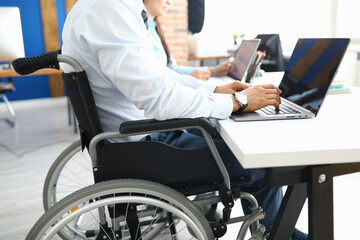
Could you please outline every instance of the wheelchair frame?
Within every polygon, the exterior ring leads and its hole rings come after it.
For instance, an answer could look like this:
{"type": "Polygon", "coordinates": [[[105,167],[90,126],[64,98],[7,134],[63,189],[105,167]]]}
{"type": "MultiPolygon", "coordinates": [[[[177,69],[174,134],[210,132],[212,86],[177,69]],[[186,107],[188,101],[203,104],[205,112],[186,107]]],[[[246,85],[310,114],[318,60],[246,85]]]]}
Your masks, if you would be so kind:
{"type": "MultiPolygon", "coordinates": [[[[130,182],[140,189],[136,184],[140,181],[148,187],[154,185],[158,189],[165,188],[154,192],[150,200],[146,200],[146,204],[136,204],[136,209],[139,205],[144,208],[153,204],[159,208],[171,211],[167,216],[169,228],[172,236],[177,232],[173,229],[176,224],[171,215],[175,215],[177,220],[182,219],[188,226],[190,235],[194,235],[199,239],[208,239],[222,237],[226,231],[226,224],[244,221],[238,235],[238,239],[244,239],[248,227],[252,227],[253,239],[263,239],[264,228],[259,222],[265,215],[255,198],[247,193],[240,192],[240,186],[249,182],[242,178],[232,187],[229,175],[210,135],[216,132],[216,127],[206,118],[192,119],[176,119],[163,121],[149,120],[134,121],[122,123],[118,132],[102,132],[101,127],[96,126],[99,122],[93,124],[90,117],[90,122],[83,124],[85,119],[90,116],[97,117],[96,108],[94,112],[89,113],[89,109],[85,107],[85,111],[78,106],[78,100],[86,102],[81,104],[94,105],[90,87],[84,69],[74,58],[62,55],[58,51],[42,54],[38,56],[18,59],[12,63],[16,71],[20,74],[25,75],[43,68],[59,68],[59,62],[63,62],[72,66],[76,72],[62,74],[68,92],[77,92],[78,96],[69,95],[79,123],[82,149],[86,146],[89,151],[92,163],[92,167],[96,184],[90,186],[80,190],[57,202],[53,206],[45,205],[45,194],[44,198],[44,208],[52,207],[37,221],[26,239],[40,239],[42,234],[55,233],[66,239],[70,236],[63,233],[70,230],[71,234],[77,233],[74,229],[68,226],[73,219],[80,218],[81,214],[92,209],[98,209],[99,215],[98,225],[108,228],[106,216],[100,209],[117,210],[123,206],[124,189],[115,193],[103,192],[102,188],[107,188],[106,184],[112,184],[114,189],[118,189],[121,184],[130,182]],[[126,180],[126,178],[135,178],[131,174],[127,177],[127,172],[110,164],[107,160],[117,155],[122,151],[126,151],[129,145],[124,143],[110,143],[109,139],[151,133],[196,128],[202,132],[209,148],[199,149],[196,153],[209,163],[209,159],[215,162],[202,172],[196,172],[197,178],[218,176],[213,181],[214,185],[208,184],[200,186],[192,186],[185,182],[188,177],[181,174],[172,175],[170,180],[160,179],[161,184],[152,182],[157,179],[153,172],[147,175],[143,170],[139,178],[145,176],[144,180],[126,180]],[[194,205],[212,204],[222,202],[224,206],[223,213],[223,218],[210,224],[194,205]],[[253,215],[231,219],[230,214],[236,198],[243,198],[249,200],[252,205],[253,215]],[[202,194],[210,191],[218,191],[218,196],[195,199],[192,204],[185,196],[202,194]],[[85,82],[73,87],[79,82],[78,75],[82,75],[85,82]],[[170,192],[174,197],[169,198],[163,191],[170,192]],[[71,218],[63,215],[70,212],[71,218]],[[117,180],[119,172],[122,180],[117,180]],[[154,198],[161,202],[153,203],[154,198]],[[168,207],[165,203],[171,204],[168,207]],[[180,203],[177,199],[182,199],[180,203]],[[65,226],[65,230],[60,230],[65,226]],[[113,197],[109,197],[112,193],[113,197]]],[[[136,142],[140,147],[146,146],[160,151],[169,148],[162,143],[152,142],[136,142]]],[[[139,201],[147,197],[148,190],[139,191],[133,196],[127,196],[126,201],[139,201]]],[[[110,235],[104,230],[100,230],[102,238],[118,239],[115,233],[119,230],[117,225],[115,224],[110,235]]],[[[134,227],[130,227],[129,222],[134,221],[139,224],[139,220],[125,220],[129,227],[128,231],[131,239],[135,239],[138,234],[134,227]]],[[[169,159],[162,159],[154,163],[159,167],[169,159]]],[[[114,214],[110,218],[112,222],[121,215],[114,214]]],[[[183,156],[180,149],[170,149],[183,156]]],[[[190,171],[189,175],[194,177],[195,173],[190,171]]],[[[59,158],[58,164],[62,163],[63,159],[59,158]]],[[[151,229],[150,234],[156,231],[151,229]]]]}

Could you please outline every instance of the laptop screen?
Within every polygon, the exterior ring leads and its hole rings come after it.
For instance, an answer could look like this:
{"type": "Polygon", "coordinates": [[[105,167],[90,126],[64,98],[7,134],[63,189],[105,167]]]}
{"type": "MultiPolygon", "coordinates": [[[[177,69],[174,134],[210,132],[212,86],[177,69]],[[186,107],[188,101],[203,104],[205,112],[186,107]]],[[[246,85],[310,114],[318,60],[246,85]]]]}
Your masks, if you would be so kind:
{"type": "Polygon", "coordinates": [[[293,102],[311,111],[316,115],[329,88],[351,39],[333,38],[321,38],[319,39],[299,39],[287,66],[282,81],[279,86],[282,91],[281,97],[293,102]]]}
{"type": "Polygon", "coordinates": [[[248,69],[259,45],[261,40],[259,39],[253,39],[251,40],[243,40],[240,45],[236,53],[234,60],[230,69],[229,70],[229,76],[237,80],[241,80],[244,76],[248,69]]]}

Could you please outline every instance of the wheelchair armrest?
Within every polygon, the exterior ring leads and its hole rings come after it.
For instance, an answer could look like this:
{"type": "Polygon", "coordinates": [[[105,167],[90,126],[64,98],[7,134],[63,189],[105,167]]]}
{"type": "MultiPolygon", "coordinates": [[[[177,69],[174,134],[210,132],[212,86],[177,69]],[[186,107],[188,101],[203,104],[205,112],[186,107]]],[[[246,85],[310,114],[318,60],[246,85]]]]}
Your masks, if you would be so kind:
{"type": "Polygon", "coordinates": [[[89,151],[93,164],[97,162],[97,154],[96,147],[98,143],[102,140],[112,138],[126,137],[127,136],[144,134],[154,132],[160,132],[177,130],[186,129],[197,128],[201,130],[207,143],[211,153],[212,154],[219,169],[223,177],[225,186],[229,189],[231,187],[229,175],[213,140],[209,134],[216,134],[217,132],[216,127],[209,119],[205,118],[196,118],[194,119],[174,119],[162,121],[152,120],[145,120],[131,121],[125,122],[121,124],[119,129],[120,133],[112,132],[107,132],[96,135],[91,141],[90,144],[89,151]]]}
{"type": "Polygon", "coordinates": [[[215,126],[209,119],[201,117],[203,118],[185,119],[173,119],[161,121],[156,120],[152,119],[125,122],[121,124],[119,130],[121,134],[133,134],[147,132],[169,131],[179,129],[202,128],[211,134],[216,134],[217,131],[215,126]]]}

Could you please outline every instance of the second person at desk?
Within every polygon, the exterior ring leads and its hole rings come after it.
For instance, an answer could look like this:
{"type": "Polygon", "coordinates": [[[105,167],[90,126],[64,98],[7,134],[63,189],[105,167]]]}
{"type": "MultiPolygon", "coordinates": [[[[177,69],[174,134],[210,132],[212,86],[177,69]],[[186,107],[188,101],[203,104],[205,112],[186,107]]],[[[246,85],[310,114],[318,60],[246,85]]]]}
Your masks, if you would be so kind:
{"type": "Polygon", "coordinates": [[[151,39],[154,49],[154,51],[159,61],[166,66],[167,66],[180,74],[190,75],[200,80],[206,81],[212,76],[225,76],[227,75],[232,62],[233,61],[226,61],[214,67],[199,67],[181,66],[177,65],[176,61],[171,54],[159,21],[158,22],[158,17],[165,15],[171,3],[171,0],[144,0],[144,4],[146,8],[148,14],[149,20],[149,35],[151,39]]]}

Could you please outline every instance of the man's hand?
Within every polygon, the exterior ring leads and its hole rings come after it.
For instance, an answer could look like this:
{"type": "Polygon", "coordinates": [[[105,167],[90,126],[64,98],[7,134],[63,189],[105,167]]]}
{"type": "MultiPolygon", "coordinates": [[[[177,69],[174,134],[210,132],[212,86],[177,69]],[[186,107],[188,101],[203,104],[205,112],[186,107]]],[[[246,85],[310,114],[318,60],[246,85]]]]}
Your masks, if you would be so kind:
{"type": "Polygon", "coordinates": [[[194,77],[200,80],[207,81],[210,77],[211,73],[210,70],[206,69],[198,69],[196,70],[189,74],[189,75],[194,77]]]}
{"type": "MultiPolygon", "coordinates": [[[[281,102],[280,96],[279,95],[281,94],[281,90],[271,84],[266,84],[264,85],[256,85],[253,87],[243,90],[243,92],[248,98],[248,105],[245,109],[244,112],[252,112],[269,105],[273,105],[278,109],[281,102]]],[[[234,107],[234,109],[239,109],[239,107],[234,107]]]]}
{"type": "Polygon", "coordinates": [[[214,67],[209,68],[209,69],[211,72],[211,76],[225,76],[227,75],[232,63],[232,61],[228,60],[230,61],[223,62],[218,65],[214,67]]]}
{"type": "Polygon", "coordinates": [[[251,87],[251,84],[243,83],[239,81],[235,81],[228,84],[217,86],[214,91],[214,93],[223,93],[232,94],[232,93],[241,91],[250,87],[251,87]]]}

